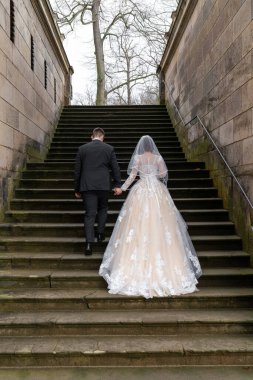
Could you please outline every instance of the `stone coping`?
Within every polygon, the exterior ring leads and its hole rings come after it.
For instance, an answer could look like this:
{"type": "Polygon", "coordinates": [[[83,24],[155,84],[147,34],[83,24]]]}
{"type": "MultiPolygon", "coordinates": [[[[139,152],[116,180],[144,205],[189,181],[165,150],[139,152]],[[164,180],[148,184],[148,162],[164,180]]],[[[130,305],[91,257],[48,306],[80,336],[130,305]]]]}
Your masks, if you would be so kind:
{"type": "Polygon", "coordinates": [[[160,70],[164,71],[169,63],[169,59],[175,51],[188,24],[190,18],[199,0],[181,0],[179,3],[169,30],[167,33],[168,40],[160,63],[160,70]]]}
{"type": "Polygon", "coordinates": [[[56,22],[54,16],[53,10],[50,4],[49,0],[31,0],[31,3],[40,21],[44,31],[52,47],[61,66],[66,73],[70,73],[71,75],[75,72],[69,62],[67,55],[62,43],[62,35],[56,22]]]}

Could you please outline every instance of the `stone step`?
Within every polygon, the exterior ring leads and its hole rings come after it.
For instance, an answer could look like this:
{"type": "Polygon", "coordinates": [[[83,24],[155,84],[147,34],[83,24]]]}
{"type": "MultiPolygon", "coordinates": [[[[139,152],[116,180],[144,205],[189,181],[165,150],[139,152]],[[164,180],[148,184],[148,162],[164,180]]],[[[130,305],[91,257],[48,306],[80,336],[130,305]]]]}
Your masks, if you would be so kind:
{"type": "Polygon", "coordinates": [[[139,115],[133,118],[124,116],[123,115],[119,121],[119,117],[103,117],[102,119],[97,116],[75,115],[75,117],[66,115],[63,117],[61,117],[58,123],[58,128],[64,128],[64,126],[83,126],[84,128],[97,127],[104,127],[106,132],[107,125],[111,128],[115,127],[117,129],[126,128],[124,129],[130,128],[134,125],[141,128],[144,126],[156,128],[166,127],[173,128],[171,121],[164,115],[151,115],[145,116],[139,115]]]}
{"type": "MultiPolygon", "coordinates": [[[[19,182],[21,188],[34,189],[38,188],[39,189],[74,189],[74,179],[59,178],[55,179],[51,178],[42,179],[40,178],[38,179],[21,179],[19,182]]],[[[192,188],[203,187],[205,186],[210,188],[213,184],[213,180],[210,178],[170,178],[169,183],[168,181],[169,188],[183,188],[187,187],[192,188]]],[[[127,177],[121,179],[123,184],[126,181],[127,177]]],[[[135,184],[138,180],[138,177],[134,182],[135,184]]]]}
{"type": "Polygon", "coordinates": [[[133,119],[137,119],[140,117],[145,117],[143,118],[150,116],[157,117],[162,116],[166,117],[167,120],[170,120],[168,114],[165,109],[159,110],[155,109],[147,111],[141,110],[135,112],[133,116],[131,112],[125,113],[127,112],[106,112],[100,113],[87,111],[83,112],[76,112],[78,111],[70,112],[65,112],[65,110],[61,113],[60,118],[71,117],[69,118],[81,117],[86,118],[91,117],[96,118],[100,121],[104,119],[111,118],[116,118],[121,121],[121,117],[125,116],[126,118],[133,119]]]}
{"type": "MultiPolygon", "coordinates": [[[[51,155],[58,154],[65,154],[67,155],[72,154],[76,154],[77,152],[78,146],[74,147],[64,147],[66,148],[60,147],[52,147],[50,150],[50,154],[47,156],[50,157],[51,155]]],[[[168,146],[167,148],[161,149],[160,150],[161,155],[165,158],[173,153],[173,154],[177,155],[178,153],[182,153],[182,149],[180,146],[176,147],[168,146]]],[[[117,156],[130,155],[134,152],[134,146],[133,148],[127,149],[124,147],[120,147],[116,149],[114,146],[115,152],[117,156]]]]}
{"type": "MultiPolygon", "coordinates": [[[[61,170],[59,173],[59,170],[26,170],[21,177],[24,179],[55,179],[59,178],[68,179],[73,179],[74,175],[74,170],[61,170]]],[[[181,178],[179,179],[192,178],[209,178],[209,171],[205,169],[194,170],[189,169],[189,170],[168,170],[169,180],[174,179],[181,178]]],[[[123,178],[127,178],[127,170],[125,169],[120,171],[123,178]]]]}
{"type": "Polygon", "coordinates": [[[67,111],[63,110],[61,114],[60,119],[65,118],[96,118],[100,121],[107,119],[113,118],[117,118],[119,121],[125,119],[123,118],[130,119],[146,118],[149,116],[158,117],[166,117],[167,121],[171,121],[166,109],[152,109],[144,111],[145,110],[135,110],[130,112],[124,109],[114,112],[110,112],[112,111],[107,112],[103,110],[98,110],[98,112],[86,111],[81,110],[67,111]]]}
{"type": "MultiPolygon", "coordinates": [[[[27,222],[34,223],[83,223],[84,215],[79,201],[77,205],[76,210],[68,211],[72,206],[76,206],[76,203],[69,203],[67,208],[65,203],[57,202],[57,206],[52,200],[51,202],[43,200],[35,200],[37,201],[29,200],[18,200],[12,203],[13,209],[5,213],[5,221],[13,223],[27,222]],[[57,207],[59,211],[54,211],[57,207]]],[[[186,222],[212,222],[217,220],[222,221],[228,221],[228,211],[221,209],[210,209],[188,210],[181,209],[181,214],[186,222]]],[[[107,221],[110,223],[115,221],[118,215],[117,207],[119,208],[120,204],[114,204],[114,210],[109,210],[107,221]]]]}
{"type": "Polygon", "coordinates": [[[63,289],[51,288],[18,288],[0,289],[0,306],[1,312],[30,311],[48,311],[67,310],[71,311],[80,310],[126,310],[145,309],[148,314],[151,309],[173,310],[222,308],[231,310],[231,315],[235,309],[248,308],[252,308],[253,302],[253,287],[225,287],[211,286],[209,287],[203,287],[197,292],[185,295],[170,297],[146,299],[142,297],[135,297],[109,294],[106,289],[78,288],[67,288],[63,289]]]}
{"type": "MultiPolygon", "coordinates": [[[[77,152],[66,152],[60,151],[58,152],[50,151],[47,156],[47,160],[53,159],[56,160],[62,160],[62,159],[66,161],[73,159],[74,160],[77,152]]],[[[169,151],[163,155],[164,159],[168,160],[171,159],[185,159],[185,154],[181,151],[175,152],[171,152],[169,151]]],[[[121,159],[130,160],[132,155],[133,151],[127,153],[121,152],[117,152],[117,158],[121,159]]]]}
{"type": "Polygon", "coordinates": [[[129,123],[130,125],[134,123],[139,124],[149,122],[153,123],[158,126],[162,122],[169,125],[173,128],[172,122],[165,113],[160,113],[150,112],[147,114],[143,114],[143,113],[132,115],[128,113],[116,114],[96,114],[88,113],[90,114],[82,113],[77,113],[73,114],[63,113],[60,118],[58,124],[69,122],[76,122],[83,123],[84,127],[86,123],[96,124],[94,125],[98,126],[104,123],[112,123],[112,127],[116,122],[116,124],[123,125],[129,123]]]}
{"type": "MultiPolygon", "coordinates": [[[[106,139],[117,138],[121,140],[122,133],[126,138],[133,138],[133,140],[138,141],[143,135],[148,134],[156,141],[156,138],[160,139],[162,137],[169,139],[171,137],[177,136],[174,130],[168,126],[167,129],[162,129],[145,126],[142,130],[136,128],[132,128],[132,130],[127,128],[123,129],[119,127],[117,131],[103,126],[105,130],[106,135],[106,139]]],[[[59,128],[55,133],[54,137],[81,137],[90,141],[91,135],[94,125],[90,125],[85,129],[81,126],[74,126],[70,125],[63,128],[59,128]]],[[[134,143],[132,141],[131,145],[134,143]]]]}
{"type": "Polygon", "coordinates": [[[64,112],[93,112],[98,113],[102,111],[103,112],[112,112],[124,111],[128,113],[131,112],[148,112],[151,110],[160,111],[164,111],[168,112],[165,105],[158,105],[152,104],[154,105],[103,105],[99,106],[87,105],[70,105],[64,106],[63,111],[64,112]]]}
{"type": "MultiPolygon", "coordinates": [[[[5,253],[1,252],[0,261],[0,268],[5,269],[15,269],[19,268],[28,269],[28,268],[35,269],[61,269],[96,270],[98,271],[104,253],[97,253],[90,256],[84,256],[83,253],[75,254],[71,254],[52,252],[46,252],[42,253],[38,252],[22,252],[18,251],[16,252],[11,252],[5,253]]],[[[206,267],[210,268],[221,267],[246,267],[250,266],[250,255],[243,251],[233,251],[198,251],[198,257],[202,267],[206,267]]]]}
{"type": "MultiPolygon", "coordinates": [[[[72,163],[73,166],[75,163],[75,155],[73,155],[73,158],[53,158],[45,159],[44,163],[46,164],[49,163],[62,162],[60,163],[67,164],[63,166],[66,168],[68,164],[68,163],[72,163]]],[[[130,158],[131,157],[125,158],[120,157],[122,158],[118,160],[119,165],[121,168],[122,163],[123,163],[128,166],[130,158]]],[[[187,163],[186,158],[177,158],[177,162],[185,163],[186,161],[187,163]]],[[[168,165],[174,160],[172,159],[166,159],[165,161],[168,167],[168,165]]]]}
{"type": "MultiPolygon", "coordinates": [[[[135,147],[139,139],[137,138],[130,138],[127,136],[117,137],[113,135],[109,136],[106,136],[105,142],[114,146],[126,146],[135,147]]],[[[87,134],[85,139],[83,135],[70,137],[70,136],[66,137],[62,136],[54,137],[52,141],[52,144],[80,144],[80,145],[90,141],[90,135],[87,134]]],[[[168,134],[168,136],[156,137],[156,144],[159,148],[163,146],[167,146],[168,143],[176,143],[180,145],[180,143],[177,138],[176,134],[168,134]]]]}
{"type": "Polygon", "coordinates": [[[76,130],[78,132],[82,131],[90,137],[92,132],[94,128],[99,127],[103,128],[105,133],[106,140],[108,136],[124,135],[128,136],[128,132],[130,132],[135,136],[139,138],[144,135],[149,135],[154,138],[162,133],[166,133],[170,132],[175,135],[175,131],[171,124],[163,120],[157,121],[147,120],[145,121],[122,122],[112,121],[112,122],[108,120],[104,122],[92,122],[91,120],[87,120],[86,122],[79,120],[63,121],[59,122],[57,129],[57,133],[72,132],[73,136],[76,130]],[[156,135],[153,134],[156,133],[156,135]]]}
{"type": "Polygon", "coordinates": [[[205,334],[251,334],[253,331],[253,309],[247,309],[233,310],[233,312],[229,309],[213,309],[205,310],[201,309],[187,310],[159,310],[151,309],[148,314],[145,310],[134,310],[128,311],[116,310],[95,310],[72,311],[38,312],[19,312],[5,313],[0,316],[0,336],[4,338],[14,336],[67,336],[73,335],[77,336],[104,335],[113,336],[118,335],[147,336],[166,335],[205,334]]]}
{"type": "Polygon", "coordinates": [[[107,126],[108,125],[110,129],[124,129],[131,128],[135,125],[140,128],[144,128],[144,126],[153,127],[153,129],[166,127],[174,129],[172,124],[170,120],[166,115],[154,115],[150,114],[145,116],[143,115],[136,115],[132,117],[128,115],[122,115],[119,119],[119,116],[113,116],[103,117],[95,115],[91,116],[90,114],[89,116],[85,115],[77,115],[73,116],[65,115],[60,118],[57,128],[59,128],[70,125],[79,125],[85,128],[89,125],[95,127],[107,126]]]}
{"type": "Polygon", "coordinates": [[[61,115],[61,117],[66,116],[72,117],[79,116],[89,116],[100,117],[100,120],[106,117],[117,117],[120,119],[125,116],[128,117],[132,117],[134,118],[140,116],[155,115],[159,116],[162,115],[166,115],[167,119],[171,120],[170,119],[166,108],[160,108],[162,109],[157,108],[147,109],[131,109],[130,111],[122,108],[117,110],[112,110],[98,109],[98,110],[94,112],[94,110],[81,110],[83,109],[67,110],[63,109],[61,115]]]}
{"type": "MultiPolygon", "coordinates": [[[[13,288],[65,288],[100,288],[102,289],[106,288],[106,284],[103,278],[99,276],[97,270],[75,270],[43,269],[2,269],[0,272],[0,288],[10,289],[13,288]]],[[[253,268],[236,267],[238,268],[204,268],[202,276],[199,279],[199,286],[202,287],[218,286],[231,287],[250,287],[253,283],[253,268]]]]}
{"type": "MultiPolygon", "coordinates": [[[[27,163],[27,170],[61,170],[59,171],[66,170],[74,170],[74,162],[73,160],[69,162],[57,161],[59,162],[41,162],[27,163]]],[[[174,160],[172,161],[167,161],[166,163],[168,167],[169,170],[195,170],[197,171],[201,169],[205,169],[205,165],[204,162],[198,162],[180,161],[174,160]]],[[[129,162],[125,161],[126,162],[120,161],[119,162],[120,167],[122,170],[126,170],[128,166],[129,162]]]]}
{"type": "Polygon", "coordinates": [[[253,342],[251,334],[214,334],[174,335],[138,336],[121,335],[117,336],[61,336],[29,337],[1,337],[0,360],[1,367],[16,366],[25,367],[42,366],[123,366],[152,365],[156,366],[169,365],[225,365],[253,365],[253,342]]]}
{"type": "MultiPolygon", "coordinates": [[[[18,199],[31,198],[36,199],[54,199],[52,198],[59,199],[69,199],[74,198],[74,190],[69,188],[63,189],[64,188],[58,189],[52,189],[46,188],[48,189],[38,188],[32,189],[22,188],[18,188],[15,192],[15,197],[18,199]]],[[[173,198],[177,196],[179,198],[198,198],[217,197],[217,189],[214,187],[206,187],[204,188],[200,187],[196,188],[192,187],[193,188],[169,188],[170,193],[173,198]]],[[[126,195],[122,194],[122,199],[125,199],[126,195]]]]}
{"type": "MultiPolygon", "coordinates": [[[[83,223],[51,223],[47,222],[43,223],[30,223],[27,222],[23,223],[0,223],[0,236],[29,236],[27,237],[36,236],[59,237],[63,236],[66,237],[83,237],[84,233],[83,223]]],[[[231,235],[235,234],[235,228],[233,223],[229,221],[223,222],[218,221],[214,222],[204,222],[188,222],[188,231],[191,236],[198,235],[231,235]]],[[[107,223],[105,228],[105,232],[106,236],[110,236],[113,230],[115,223],[107,223]]],[[[116,214],[115,216],[115,222],[116,220],[116,214]]],[[[95,224],[95,228],[98,226],[95,224]]]]}
{"type": "Polygon", "coordinates": [[[86,379],[91,380],[131,380],[135,379],[142,380],[149,380],[155,378],[159,380],[171,379],[176,380],[215,380],[222,380],[226,379],[233,380],[252,380],[253,376],[253,367],[248,365],[246,366],[200,366],[163,366],[161,367],[139,366],[133,367],[112,367],[108,366],[98,367],[81,366],[77,367],[47,367],[13,368],[0,368],[0,379],[7,380],[55,380],[82,380],[86,379]]]}
{"type": "MultiPolygon", "coordinates": [[[[75,211],[79,210],[83,210],[83,204],[82,200],[74,199],[74,196],[73,199],[67,198],[56,199],[50,198],[38,199],[22,198],[14,198],[11,202],[11,206],[12,210],[17,209],[22,209],[31,210],[35,209],[40,210],[53,210],[58,211],[71,210],[75,211]]],[[[226,214],[227,210],[222,209],[222,200],[216,197],[200,198],[191,198],[174,198],[174,202],[179,210],[180,211],[186,210],[184,211],[194,212],[203,211],[203,213],[207,210],[211,212],[222,212],[226,214]]],[[[125,198],[125,193],[121,198],[117,197],[112,198],[110,195],[109,200],[109,215],[111,211],[120,210],[123,205],[125,198]]]]}
{"type": "MultiPolygon", "coordinates": [[[[89,139],[85,140],[82,138],[75,139],[73,138],[69,138],[63,139],[65,138],[54,139],[51,145],[52,148],[58,147],[65,148],[72,148],[76,149],[77,148],[81,145],[85,143],[89,142],[89,139]]],[[[160,142],[156,142],[156,144],[159,149],[159,150],[164,149],[168,149],[169,146],[174,147],[180,147],[180,145],[179,141],[175,138],[170,137],[164,141],[160,142]]],[[[122,142],[114,141],[110,139],[110,141],[106,141],[106,143],[113,145],[116,151],[119,149],[123,149],[123,148],[128,150],[133,149],[135,148],[136,144],[132,142],[122,142]]]]}
{"type": "MultiPolygon", "coordinates": [[[[26,251],[28,250],[46,252],[52,250],[57,251],[70,252],[70,253],[83,251],[84,242],[84,238],[75,238],[73,237],[69,238],[63,237],[59,238],[55,237],[20,237],[14,236],[12,237],[2,237],[0,244],[0,250],[5,251],[12,251],[18,249],[21,251],[26,251]]],[[[242,241],[237,235],[219,236],[215,235],[215,236],[206,235],[196,236],[195,235],[191,237],[196,250],[207,250],[207,251],[216,249],[221,250],[226,250],[230,249],[235,250],[242,250],[242,241]]],[[[99,250],[104,249],[103,244],[99,244],[99,250]]],[[[95,252],[97,249],[96,244],[95,242],[94,248],[95,252]]],[[[107,240],[103,243],[107,245],[107,240]]]]}

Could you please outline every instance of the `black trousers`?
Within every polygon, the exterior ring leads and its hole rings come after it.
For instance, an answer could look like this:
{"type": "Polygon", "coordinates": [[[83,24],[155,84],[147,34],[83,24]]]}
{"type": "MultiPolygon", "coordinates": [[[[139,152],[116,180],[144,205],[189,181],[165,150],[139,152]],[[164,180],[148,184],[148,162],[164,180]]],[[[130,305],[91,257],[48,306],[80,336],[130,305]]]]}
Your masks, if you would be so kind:
{"type": "Polygon", "coordinates": [[[109,191],[99,190],[92,190],[90,191],[86,191],[82,193],[85,211],[84,222],[86,241],[89,242],[94,242],[95,236],[94,231],[94,227],[96,216],[97,214],[98,228],[98,233],[104,233],[105,226],[107,218],[108,205],[109,191]]]}

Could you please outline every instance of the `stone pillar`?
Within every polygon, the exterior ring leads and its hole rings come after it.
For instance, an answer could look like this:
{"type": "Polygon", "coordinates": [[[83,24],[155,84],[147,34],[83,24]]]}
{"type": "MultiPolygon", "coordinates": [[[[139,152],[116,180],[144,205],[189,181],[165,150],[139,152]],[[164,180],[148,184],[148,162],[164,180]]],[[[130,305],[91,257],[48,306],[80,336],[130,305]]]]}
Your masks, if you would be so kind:
{"type": "Polygon", "coordinates": [[[65,106],[70,105],[73,96],[72,85],[72,75],[74,74],[74,70],[72,66],[70,66],[69,71],[69,73],[66,79],[65,92],[65,99],[64,104],[65,106]]]}
{"type": "Polygon", "coordinates": [[[162,68],[159,66],[158,65],[157,73],[159,76],[159,96],[160,104],[163,105],[165,104],[165,78],[164,71],[160,69],[162,68]]]}

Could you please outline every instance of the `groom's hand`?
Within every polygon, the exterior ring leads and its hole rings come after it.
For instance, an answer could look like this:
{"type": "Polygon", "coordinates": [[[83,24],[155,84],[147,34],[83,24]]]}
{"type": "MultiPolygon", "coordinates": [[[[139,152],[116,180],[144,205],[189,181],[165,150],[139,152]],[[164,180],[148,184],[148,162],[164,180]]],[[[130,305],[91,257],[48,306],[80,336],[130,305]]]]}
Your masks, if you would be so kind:
{"type": "Polygon", "coordinates": [[[117,195],[118,196],[122,194],[122,192],[121,188],[114,188],[113,191],[114,191],[114,195],[117,195]]]}
{"type": "Polygon", "coordinates": [[[75,192],[75,198],[80,199],[82,196],[80,192],[75,192]]]}

